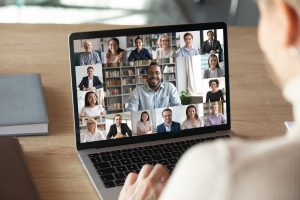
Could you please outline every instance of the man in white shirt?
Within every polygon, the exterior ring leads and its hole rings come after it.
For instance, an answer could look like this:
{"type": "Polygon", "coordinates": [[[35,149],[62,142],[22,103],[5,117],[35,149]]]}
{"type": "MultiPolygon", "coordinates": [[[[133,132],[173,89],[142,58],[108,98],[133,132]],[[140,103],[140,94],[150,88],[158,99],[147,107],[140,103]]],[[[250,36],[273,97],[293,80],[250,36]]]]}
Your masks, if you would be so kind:
{"type": "Polygon", "coordinates": [[[179,199],[232,200],[251,200],[255,199],[270,200],[281,200],[300,199],[300,175],[299,171],[300,167],[300,95],[299,91],[300,77],[300,2],[296,0],[259,0],[260,15],[259,32],[259,42],[262,50],[269,62],[277,84],[282,88],[284,96],[293,106],[294,118],[294,126],[286,135],[269,140],[252,142],[235,139],[228,141],[219,141],[214,143],[195,146],[184,155],[177,165],[170,178],[165,168],[161,165],[145,165],[138,175],[134,173],[129,174],[120,195],[118,200],[129,199],[150,199],[175,200],[179,199]],[[267,37],[269,42],[264,42],[267,37]]]}

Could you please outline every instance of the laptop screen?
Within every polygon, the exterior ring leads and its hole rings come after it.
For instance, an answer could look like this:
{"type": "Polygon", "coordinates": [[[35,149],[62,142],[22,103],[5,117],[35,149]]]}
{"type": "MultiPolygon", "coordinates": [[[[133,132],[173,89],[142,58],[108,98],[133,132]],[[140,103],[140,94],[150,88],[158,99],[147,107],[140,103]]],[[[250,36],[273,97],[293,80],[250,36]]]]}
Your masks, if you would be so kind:
{"type": "Polygon", "coordinates": [[[207,24],[196,24],[156,27],[150,27],[116,30],[73,33],[69,37],[74,113],[77,147],[80,149],[92,146],[103,147],[122,144],[207,133],[219,130],[230,129],[229,95],[227,35],[227,29],[225,23],[211,23],[207,24]]]}

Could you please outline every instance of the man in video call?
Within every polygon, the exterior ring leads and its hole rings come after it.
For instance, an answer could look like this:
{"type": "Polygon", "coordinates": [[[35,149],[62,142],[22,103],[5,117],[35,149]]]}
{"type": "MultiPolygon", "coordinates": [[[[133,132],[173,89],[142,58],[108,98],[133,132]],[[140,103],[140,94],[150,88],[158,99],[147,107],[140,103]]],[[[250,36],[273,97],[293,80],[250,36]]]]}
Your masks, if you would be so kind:
{"type": "Polygon", "coordinates": [[[90,40],[86,40],[85,42],[84,40],[84,46],[85,52],[81,53],[80,56],[79,63],[80,61],[80,66],[101,63],[101,59],[98,53],[97,52],[92,50],[92,42],[90,40]]]}
{"type": "Polygon", "coordinates": [[[101,88],[104,86],[98,77],[99,76],[94,76],[94,68],[91,66],[90,65],[87,69],[87,74],[88,76],[83,77],[78,87],[81,89],[79,90],[88,91],[89,91],[101,88]]]}
{"type": "Polygon", "coordinates": [[[201,51],[202,54],[207,54],[205,53],[209,54],[222,53],[223,51],[223,50],[219,41],[215,39],[214,38],[214,32],[210,30],[210,31],[207,32],[207,36],[208,40],[204,41],[202,46],[201,51]]]}
{"type": "Polygon", "coordinates": [[[214,125],[218,125],[227,123],[226,117],[221,113],[219,113],[219,107],[218,102],[214,102],[212,108],[211,113],[212,114],[208,115],[207,120],[207,125],[209,126],[214,125]]]}
{"type": "Polygon", "coordinates": [[[157,133],[161,133],[168,132],[180,131],[180,123],[173,121],[172,120],[172,110],[168,108],[167,108],[163,110],[162,115],[164,122],[161,124],[157,126],[157,133]]]}
{"type": "Polygon", "coordinates": [[[156,62],[152,62],[147,69],[147,84],[138,86],[134,89],[129,98],[129,103],[126,111],[131,111],[146,110],[181,105],[181,103],[176,87],[172,83],[168,82],[162,82],[162,70],[160,66],[156,62]]]}

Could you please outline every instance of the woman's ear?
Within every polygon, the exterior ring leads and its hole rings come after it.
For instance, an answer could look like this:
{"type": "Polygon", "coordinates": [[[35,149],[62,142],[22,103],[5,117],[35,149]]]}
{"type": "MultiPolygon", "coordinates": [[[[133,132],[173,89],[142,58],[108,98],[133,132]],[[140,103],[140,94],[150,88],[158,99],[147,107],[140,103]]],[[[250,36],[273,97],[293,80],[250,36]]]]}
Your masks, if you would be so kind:
{"type": "Polygon", "coordinates": [[[284,24],[283,28],[287,29],[282,31],[285,33],[283,40],[285,46],[287,47],[296,46],[296,44],[300,41],[298,41],[300,38],[300,29],[299,18],[297,12],[293,7],[282,0],[277,0],[275,1],[281,13],[283,18],[281,19],[284,24]]]}

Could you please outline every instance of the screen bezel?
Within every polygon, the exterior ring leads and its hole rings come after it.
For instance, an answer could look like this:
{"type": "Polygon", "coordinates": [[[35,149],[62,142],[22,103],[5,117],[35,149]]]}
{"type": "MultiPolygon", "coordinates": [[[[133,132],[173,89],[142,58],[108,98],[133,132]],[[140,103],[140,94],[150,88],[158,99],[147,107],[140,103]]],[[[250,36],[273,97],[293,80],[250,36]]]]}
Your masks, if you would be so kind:
{"type": "Polygon", "coordinates": [[[137,143],[151,141],[174,138],[177,137],[189,136],[201,134],[205,134],[218,131],[231,129],[230,97],[229,80],[229,72],[228,49],[228,44],[227,25],[222,22],[216,22],[212,23],[202,23],[194,24],[176,25],[164,26],[142,27],[137,28],[121,29],[97,31],[79,32],[69,34],[69,44],[70,66],[72,85],[73,109],[74,126],[75,130],[77,150],[92,148],[101,148],[121,145],[137,143]],[[225,79],[226,97],[226,112],[227,124],[191,129],[183,130],[177,133],[156,134],[134,137],[112,140],[105,140],[93,142],[83,143],[80,142],[80,137],[79,116],[75,113],[78,113],[78,106],[76,76],[75,63],[74,40],[79,40],[86,39],[124,36],[162,33],[169,32],[183,32],[194,31],[209,30],[212,29],[223,29],[224,45],[223,54],[224,52],[225,79]]]}

